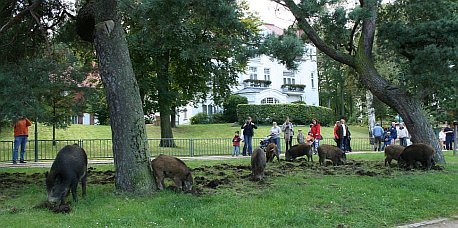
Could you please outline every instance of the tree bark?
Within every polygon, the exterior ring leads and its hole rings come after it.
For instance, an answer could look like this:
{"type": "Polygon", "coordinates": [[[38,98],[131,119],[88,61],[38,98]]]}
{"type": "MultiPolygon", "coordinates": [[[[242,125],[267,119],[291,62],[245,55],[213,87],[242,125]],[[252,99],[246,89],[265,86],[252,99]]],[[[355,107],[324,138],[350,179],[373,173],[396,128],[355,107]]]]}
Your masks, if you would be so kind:
{"type": "Polygon", "coordinates": [[[173,106],[172,105],[170,118],[171,120],[171,128],[175,128],[177,127],[176,124],[176,108],[177,107],[173,106]]]}
{"type": "Polygon", "coordinates": [[[425,116],[423,107],[418,99],[408,95],[406,90],[395,86],[382,77],[380,75],[374,65],[372,57],[372,50],[376,27],[377,11],[379,1],[373,0],[361,1],[361,7],[366,10],[366,16],[362,20],[362,29],[355,56],[348,55],[338,51],[325,43],[318,35],[311,25],[307,21],[307,13],[300,8],[293,0],[273,0],[288,7],[296,18],[298,25],[315,45],[320,50],[330,57],[355,69],[358,74],[360,82],[368,89],[379,99],[399,113],[403,119],[411,136],[412,143],[424,143],[429,144],[435,148],[436,153],[434,158],[436,162],[444,164],[445,159],[432,127],[425,116]]]}
{"type": "Polygon", "coordinates": [[[137,83],[135,79],[129,54],[127,42],[125,38],[124,31],[120,23],[116,0],[101,0],[94,3],[95,25],[94,38],[100,73],[105,89],[110,112],[110,119],[112,131],[113,152],[116,172],[115,179],[116,191],[140,194],[146,194],[152,192],[156,187],[150,167],[147,141],[141,100],[137,83]]]}
{"type": "Polygon", "coordinates": [[[171,78],[168,71],[169,67],[169,56],[166,52],[159,59],[158,64],[158,68],[157,77],[159,86],[158,87],[158,100],[160,116],[161,139],[160,144],[161,147],[176,147],[175,143],[173,139],[173,134],[171,126],[171,118],[170,120],[172,102],[171,85],[171,78]]]}
{"type": "Polygon", "coordinates": [[[372,137],[372,131],[375,125],[376,120],[375,115],[375,110],[373,106],[373,95],[369,90],[367,91],[366,92],[366,99],[367,109],[368,121],[369,135],[371,139],[372,137]]]}

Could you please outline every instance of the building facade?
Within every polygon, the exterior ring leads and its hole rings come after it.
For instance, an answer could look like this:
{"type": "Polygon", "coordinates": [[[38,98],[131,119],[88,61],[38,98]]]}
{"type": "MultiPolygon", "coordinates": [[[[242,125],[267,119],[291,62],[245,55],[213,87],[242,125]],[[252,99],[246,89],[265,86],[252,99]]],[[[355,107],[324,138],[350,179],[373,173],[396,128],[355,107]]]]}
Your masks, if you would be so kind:
{"type": "MultiPolygon", "coordinates": [[[[249,104],[261,104],[290,103],[296,101],[302,101],[310,105],[319,105],[318,82],[316,48],[312,45],[306,45],[306,50],[296,70],[290,70],[283,64],[271,57],[264,55],[258,56],[249,60],[245,73],[239,75],[238,84],[232,88],[232,93],[247,97],[249,104]]],[[[180,110],[177,117],[178,124],[187,124],[192,116],[198,113],[203,112],[210,114],[221,112],[222,108],[214,104],[210,98],[204,102],[196,105],[190,104],[180,110]]],[[[262,27],[263,34],[273,33],[279,35],[283,34],[283,30],[271,24],[264,24],[262,27]]]]}

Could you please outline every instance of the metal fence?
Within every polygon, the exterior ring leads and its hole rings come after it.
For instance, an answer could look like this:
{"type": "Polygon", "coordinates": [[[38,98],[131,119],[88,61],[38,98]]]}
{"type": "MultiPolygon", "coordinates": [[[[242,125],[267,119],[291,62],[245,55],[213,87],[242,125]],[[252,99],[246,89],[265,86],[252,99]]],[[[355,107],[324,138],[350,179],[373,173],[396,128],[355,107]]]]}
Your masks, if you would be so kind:
{"type": "MultiPolygon", "coordinates": [[[[172,139],[165,139],[153,138],[148,140],[148,150],[151,156],[155,156],[162,154],[184,157],[189,156],[227,155],[231,155],[233,149],[232,142],[232,138],[192,138],[182,139],[178,138],[172,139]],[[173,146],[161,146],[161,140],[172,142],[173,146]]],[[[58,151],[67,145],[73,144],[77,144],[84,148],[87,154],[89,159],[108,159],[113,158],[112,149],[112,139],[80,139],[78,140],[36,140],[38,141],[30,140],[27,145],[25,155],[25,160],[50,160],[54,159],[58,151]]],[[[351,138],[351,146],[353,151],[369,151],[373,149],[369,138],[351,138]]],[[[0,161],[12,161],[13,141],[0,141],[0,161]]],[[[320,140],[320,144],[336,144],[333,139],[326,139],[320,140]]],[[[263,138],[253,138],[253,148],[257,147],[263,138]]],[[[282,138],[280,144],[282,154],[285,149],[285,143],[282,138]]],[[[240,146],[243,147],[243,141],[240,146]]]]}

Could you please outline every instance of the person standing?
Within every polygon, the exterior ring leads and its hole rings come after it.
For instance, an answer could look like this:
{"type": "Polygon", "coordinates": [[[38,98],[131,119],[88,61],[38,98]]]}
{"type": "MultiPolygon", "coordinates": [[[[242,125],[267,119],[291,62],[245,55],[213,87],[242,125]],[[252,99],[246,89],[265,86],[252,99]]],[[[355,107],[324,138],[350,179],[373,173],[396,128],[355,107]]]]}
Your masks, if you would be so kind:
{"type": "Polygon", "coordinates": [[[293,126],[291,122],[290,123],[288,116],[282,126],[282,130],[284,133],[284,137],[286,146],[286,150],[284,151],[288,151],[288,149],[292,147],[292,140],[294,133],[293,126]]]}
{"type": "Polygon", "coordinates": [[[239,131],[235,131],[235,135],[232,140],[233,144],[233,149],[232,156],[237,156],[239,155],[240,147],[240,143],[241,139],[239,135],[239,131]]]}
{"type": "Polygon", "coordinates": [[[399,137],[400,145],[401,145],[405,147],[407,147],[407,141],[408,133],[407,129],[404,125],[404,123],[401,123],[399,129],[397,133],[398,139],[399,137]]]}
{"type": "Polygon", "coordinates": [[[396,123],[394,122],[392,122],[390,128],[388,129],[391,133],[391,134],[392,143],[390,144],[395,144],[395,142],[397,138],[397,134],[396,123]]]}
{"type": "Polygon", "coordinates": [[[350,150],[348,143],[350,135],[350,133],[348,129],[348,127],[345,123],[345,119],[342,118],[340,121],[341,122],[341,126],[339,128],[338,132],[338,136],[340,140],[340,148],[345,152],[351,151],[350,150]]]}
{"type": "Polygon", "coordinates": [[[314,143],[313,143],[315,151],[314,153],[316,154],[317,148],[319,147],[319,143],[321,139],[321,129],[320,124],[315,117],[312,121],[311,129],[310,130],[314,138],[314,143]]]}
{"type": "Polygon", "coordinates": [[[300,144],[305,144],[305,137],[301,129],[298,130],[297,139],[297,143],[300,144]]]}
{"type": "Polygon", "coordinates": [[[242,130],[243,128],[244,144],[244,145],[242,153],[243,156],[246,156],[247,154],[251,156],[252,152],[252,138],[254,135],[254,129],[257,129],[257,127],[252,121],[251,117],[248,117],[245,123],[241,127],[242,130]]]}
{"type": "Polygon", "coordinates": [[[270,139],[272,143],[276,144],[278,150],[278,154],[279,156],[281,152],[280,145],[280,138],[281,130],[279,126],[278,128],[277,122],[273,122],[272,125],[272,127],[270,131],[270,139]]]}
{"type": "Polygon", "coordinates": [[[341,148],[340,145],[340,140],[338,135],[338,131],[341,125],[341,122],[340,121],[336,121],[334,128],[334,141],[336,142],[337,146],[337,147],[341,148]]]}
{"type": "Polygon", "coordinates": [[[376,124],[372,131],[372,135],[374,136],[374,151],[381,151],[382,144],[381,146],[381,144],[384,133],[384,131],[382,127],[381,127],[379,123],[376,123],[376,124]]]}
{"type": "Polygon", "coordinates": [[[446,150],[453,150],[452,144],[453,138],[453,129],[449,127],[451,126],[448,123],[447,125],[444,129],[444,132],[446,136],[445,142],[446,150]]]}
{"type": "Polygon", "coordinates": [[[18,152],[19,146],[21,146],[20,157],[20,163],[26,163],[24,159],[24,157],[26,146],[28,139],[28,127],[32,125],[32,122],[28,119],[24,117],[21,117],[15,122],[14,127],[14,137],[13,158],[13,164],[17,164],[18,152]]]}
{"type": "Polygon", "coordinates": [[[440,146],[441,144],[441,149],[444,150],[445,148],[446,135],[444,131],[445,128],[441,128],[441,132],[440,130],[438,137],[439,135],[440,146]]]}

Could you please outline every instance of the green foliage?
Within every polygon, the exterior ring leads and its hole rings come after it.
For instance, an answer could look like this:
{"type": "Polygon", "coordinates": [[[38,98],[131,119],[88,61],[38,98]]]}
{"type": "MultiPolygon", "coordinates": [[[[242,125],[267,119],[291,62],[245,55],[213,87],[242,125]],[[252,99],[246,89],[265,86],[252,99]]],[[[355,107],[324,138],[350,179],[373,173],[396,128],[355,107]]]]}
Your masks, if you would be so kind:
{"type": "Polygon", "coordinates": [[[208,113],[200,112],[202,113],[199,113],[190,118],[191,125],[192,124],[205,124],[224,123],[225,121],[224,117],[223,119],[223,114],[217,113],[210,115],[206,114],[208,113]]]}
{"type": "Polygon", "coordinates": [[[280,63],[285,64],[288,69],[296,69],[298,66],[300,60],[303,56],[306,50],[305,50],[303,41],[300,38],[295,32],[291,30],[287,30],[283,35],[270,34],[265,37],[263,42],[260,48],[260,52],[264,54],[272,57],[278,60],[280,63]]]}
{"type": "Polygon", "coordinates": [[[223,103],[223,109],[224,107],[223,115],[226,122],[231,123],[235,122],[238,120],[236,115],[237,111],[237,105],[242,104],[248,104],[248,100],[246,97],[238,95],[230,95],[223,103]]]}
{"type": "Polygon", "coordinates": [[[457,72],[458,58],[458,22],[458,2],[451,0],[430,1],[412,0],[400,0],[386,6],[381,12],[382,23],[380,25],[378,35],[379,54],[384,56],[385,61],[390,62],[399,73],[394,80],[408,89],[408,91],[422,100],[429,113],[439,121],[448,121],[458,117],[457,95],[456,86],[458,82],[457,72]]]}
{"type": "Polygon", "coordinates": [[[287,117],[295,124],[310,124],[313,118],[317,118],[319,122],[323,125],[328,125],[332,124],[335,119],[331,109],[318,106],[314,106],[301,104],[263,104],[259,105],[253,104],[242,104],[237,106],[237,114],[239,123],[243,123],[249,115],[252,117],[253,121],[259,124],[270,124],[275,121],[275,122],[282,123],[287,117]]]}

